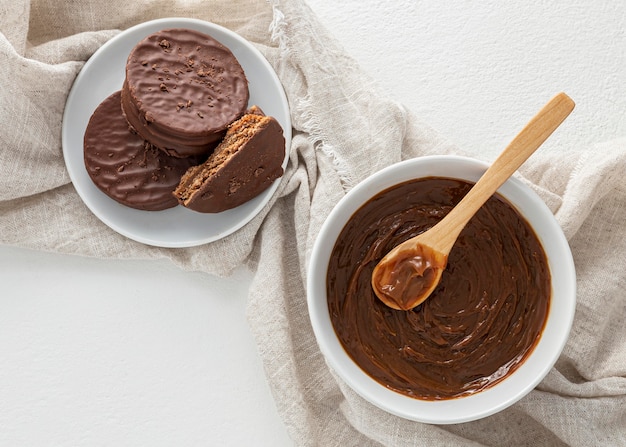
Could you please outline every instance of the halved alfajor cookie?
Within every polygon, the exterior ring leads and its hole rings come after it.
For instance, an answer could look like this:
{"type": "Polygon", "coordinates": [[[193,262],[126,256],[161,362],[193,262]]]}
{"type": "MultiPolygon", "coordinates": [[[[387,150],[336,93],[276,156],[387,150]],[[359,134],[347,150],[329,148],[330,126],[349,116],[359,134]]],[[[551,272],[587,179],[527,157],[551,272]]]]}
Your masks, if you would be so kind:
{"type": "Polygon", "coordinates": [[[236,207],[254,198],[266,189],[283,174],[282,164],[285,156],[285,141],[280,124],[273,117],[265,116],[256,108],[230,125],[223,140],[203,164],[190,168],[182,178],[174,194],[182,205],[197,212],[215,213],[236,207]]]}

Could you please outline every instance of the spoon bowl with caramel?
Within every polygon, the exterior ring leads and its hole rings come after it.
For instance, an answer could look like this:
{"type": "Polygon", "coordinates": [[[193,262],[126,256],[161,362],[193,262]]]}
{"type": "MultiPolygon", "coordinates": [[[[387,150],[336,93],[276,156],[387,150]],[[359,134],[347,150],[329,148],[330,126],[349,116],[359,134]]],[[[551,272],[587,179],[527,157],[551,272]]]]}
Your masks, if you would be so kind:
{"type": "Polygon", "coordinates": [[[573,318],[576,299],[576,275],[569,246],[551,211],[537,194],[517,178],[508,178],[460,232],[450,252],[439,283],[426,301],[408,310],[395,310],[379,300],[372,288],[371,280],[374,267],[394,247],[432,227],[452,211],[489,167],[485,162],[465,157],[442,155],[415,158],[395,164],[374,174],[353,188],[334,208],[322,226],[313,248],[308,269],[307,296],[310,320],[319,346],[329,365],[343,381],[366,400],[388,412],[415,421],[438,424],[466,422],[487,416],[510,406],[532,390],[554,365],[567,339],[573,318]]]}
{"type": "Polygon", "coordinates": [[[372,276],[372,288],[379,299],[392,308],[399,310],[410,310],[425,301],[438,286],[450,252],[458,236],[474,215],[497,190],[541,145],[557,128],[573,110],[574,102],[564,93],[559,93],[552,98],[530,121],[505,149],[467,194],[443,219],[430,229],[401,243],[384,256],[374,269],[372,276]]]}

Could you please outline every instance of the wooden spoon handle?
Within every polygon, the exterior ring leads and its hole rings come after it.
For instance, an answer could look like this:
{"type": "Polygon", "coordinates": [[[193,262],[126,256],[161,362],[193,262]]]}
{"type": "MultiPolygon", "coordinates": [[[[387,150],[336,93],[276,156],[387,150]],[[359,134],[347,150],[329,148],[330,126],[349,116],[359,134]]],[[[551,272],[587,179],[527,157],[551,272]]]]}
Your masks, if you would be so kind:
{"type": "Polygon", "coordinates": [[[559,93],[552,98],[527,124],[511,142],[461,201],[443,220],[432,229],[440,228],[445,231],[441,231],[436,236],[437,240],[436,244],[439,251],[446,253],[450,251],[462,229],[476,212],[519,167],[527,160],[560,125],[572,111],[575,105],[572,99],[564,93],[559,93]]]}

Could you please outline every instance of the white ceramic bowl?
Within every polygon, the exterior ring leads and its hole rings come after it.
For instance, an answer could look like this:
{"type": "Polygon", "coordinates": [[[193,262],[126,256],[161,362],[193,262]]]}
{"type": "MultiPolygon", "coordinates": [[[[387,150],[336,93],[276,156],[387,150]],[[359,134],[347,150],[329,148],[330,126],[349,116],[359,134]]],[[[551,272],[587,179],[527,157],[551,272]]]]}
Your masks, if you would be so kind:
{"type": "Polygon", "coordinates": [[[431,401],[415,399],[388,389],[370,377],[347,355],[334,331],[328,309],[326,291],[326,278],[328,262],[337,237],[353,213],[378,192],[403,182],[424,177],[446,177],[476,182],[489,166],[485,162],[458,156],[428,156],[400,162],[374,174],[353,188],[334,208],[323,225],[314,245],[308,270],[307,290],[308,308],[313,329],[321,350],[331,368],[356,392],[371,403],[388,412],[407,419],[426,423],[441,424],[461,423],[482,418],[507,408],[531,391],[547,374],[558,358],[567,340],[573,319],[576,302],[576,279],[574,263],[568,243],[552,213],[540,198],[527,186],[515,178],[510,179],[497,191],[521,213],[533,228],[544,248],[551,273],[552,296],[546,323],[540,339],[529,357],[508,377],[491,387],[472,395],[447,400],[431,401]]]}

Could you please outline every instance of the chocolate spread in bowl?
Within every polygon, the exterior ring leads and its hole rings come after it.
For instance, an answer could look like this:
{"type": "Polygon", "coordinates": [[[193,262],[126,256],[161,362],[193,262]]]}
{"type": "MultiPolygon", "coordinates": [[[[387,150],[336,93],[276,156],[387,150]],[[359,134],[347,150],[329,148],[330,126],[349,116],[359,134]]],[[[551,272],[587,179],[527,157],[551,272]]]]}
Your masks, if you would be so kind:
{"type": "Polygon", "coordinates": [[[427,178],[397,185],[373,197],[353,215],[340,233],[330,258],[327,276],[328,305],[333,326],[345,350],[366,373],[388,388],[415,398],[430,400],[447,399],[475,393],[500,381],[517,368],[531,352],[540,337],[548,313],[550,297],[550,273],[545,253],[531,227],[515,209],[497,194],[487,202],[462,231],[449,257],[439,285],[425,302],[410,311],[400,311],[389,308],[376,297],[371,286],[371,274],[378,261],[397,244],[428,229],[444,217],[473,185],[464,181],[440,178],[427,178]]]}

